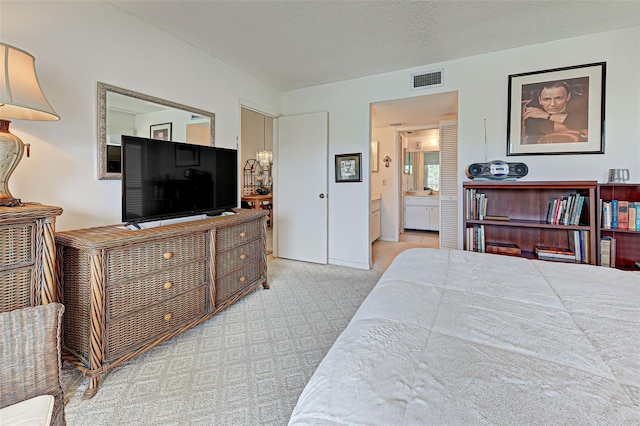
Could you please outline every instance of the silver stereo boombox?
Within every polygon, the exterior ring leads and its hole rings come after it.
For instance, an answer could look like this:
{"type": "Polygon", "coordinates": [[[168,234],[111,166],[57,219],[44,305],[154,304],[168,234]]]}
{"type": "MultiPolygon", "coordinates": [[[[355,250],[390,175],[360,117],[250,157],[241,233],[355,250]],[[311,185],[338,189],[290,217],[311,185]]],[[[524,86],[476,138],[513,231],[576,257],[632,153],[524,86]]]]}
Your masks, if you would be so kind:
{"type": "Polygon", "coordinates": [[[528,167],[523,163],[510,163],[498,160],[496,160],[486,163],[473,163],[468,166],[465,171],[467,177],[471,179],[480,180],[514,180],[526,176],[528,173],[528,167]]]}

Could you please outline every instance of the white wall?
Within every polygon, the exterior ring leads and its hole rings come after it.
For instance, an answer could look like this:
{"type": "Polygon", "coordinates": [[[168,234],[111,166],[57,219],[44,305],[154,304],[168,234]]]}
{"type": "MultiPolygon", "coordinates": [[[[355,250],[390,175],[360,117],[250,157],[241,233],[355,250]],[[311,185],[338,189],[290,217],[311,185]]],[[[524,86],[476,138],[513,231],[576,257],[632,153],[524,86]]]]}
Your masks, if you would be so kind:
{"type": "Polygon", "coordinates": [[[249,102],[270,111],[281,112],[282,93],[259,81],[163,33],[104,2],[16,2],[3,0],[0,4],[1,41],[25,50],[35,56],[37,73],[45,95],[61,118],[60,122],[13,121],[10,130],[31,146],[31,158],[24,158],[10,179],[10,189],[13,195],[25,201],[33,201],[62,207],[65,213],[57,220],[56,230],[62,230],[117,223],[121,222],[120,180],[97,180],[97,118],[97,85],[99,81],[216,113],[216,145],[234,149],[240,133],[240,102],[249,102]]]}
{"type": "MultiPolygon", "coordinates": [[[[605,137],[605,155],[555,155],[509,157],[508,160],[525,162],[529,167],[528,180],[591,180],[606,181],[607,168],[630,168],[632,182],[640,182],[640,54],[640,26],[628,29],[591,35],[498,52],[396,72],[303,89],[286,93],[284,99],[284,113],[288,115],[317,111],[329,111],[329,158],[339,153],[362,152],[364,171],[362,184],[336,185],[332,178],[329,187],[329,257],[331,262],[356,266],[369,265],[368,229],[370,181],[369,171],[369,140],[375,140],[369,129],[369,104],[374,102],[457,90],[459,103],[459,156],[460,206],[462,202],[461,182],[465,180],[464,169],[470,163],[484,160],[484,118],[487,123],[488,159],[506,159],[507,93],[508,76],[512,74],[607,61],[605,137]],[[410,73],[444,67],[444,87],[413,92],[409,90],[410,73]]],[[[400,162],[393,155],[391,165],[397,172],[400,162]]],[[[460,208],[458,222],[461,227],[462,217],[460,208]]],[[[380,159],[386,154],[380,151],[380,159]]]]}
{"type": "Polygon", "coordinates": [[[400,158],[396,158],[397,147],[396,146],[396,129],[393,127],[372,129],[372,140],[379,140],[379,159],[378,172],[374,172],[371,176],[371,192],[381,194],[381,227],[380,240],[389,241],[397,241],[397,237],[398,231],[395,225],[399,219],[399,209],[398,211],[400,176],[396,167],[402,162],[400,158]],[[382,160],[387,156],[393,159],[388,169],[382,160]],[[393,162],[399,162],[395,166],[393,162]]]}

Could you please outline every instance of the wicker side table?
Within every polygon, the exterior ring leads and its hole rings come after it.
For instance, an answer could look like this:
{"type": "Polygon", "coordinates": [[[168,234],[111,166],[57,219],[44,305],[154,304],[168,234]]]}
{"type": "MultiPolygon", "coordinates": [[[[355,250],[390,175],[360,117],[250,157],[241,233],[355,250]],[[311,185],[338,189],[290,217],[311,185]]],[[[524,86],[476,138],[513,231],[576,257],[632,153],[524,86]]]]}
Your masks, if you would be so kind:
{"type": "Polygon", "coordinates": [[[73,363],[90,380],[83,398],[91,398],[97,392],[101,376],[111,369],[204,321],[261,286],[268,289],[266,263],[266,239],[265,232],[267,211],[241,210],[238,214],[133,231],[116,226],[93,228],[62,232],[56,235],[58,255],[57,278],[61,286],[65,305],[63,358],[73,363]]]}
{"type": "Polygon", "coordinates": [[[56,286],[55,273],[55,265],[56,253],[54,241],[55,220],[62,212],[62,208],[32,203],[27,203],[23,206],[11,207],[0,207],[0,313],[20,308],[60,301],[60,292],[56,286]]]}

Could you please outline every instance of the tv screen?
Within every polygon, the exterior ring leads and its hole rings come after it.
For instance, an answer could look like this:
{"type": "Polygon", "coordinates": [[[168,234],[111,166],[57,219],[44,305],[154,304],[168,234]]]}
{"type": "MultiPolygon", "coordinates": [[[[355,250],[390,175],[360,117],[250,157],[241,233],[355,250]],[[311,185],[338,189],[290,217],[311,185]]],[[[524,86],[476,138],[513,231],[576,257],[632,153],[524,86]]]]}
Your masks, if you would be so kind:
{"type": "Polygon", "coordinates": [[[165,141],[122,135],[122,222],[140,222],[201,214],[215,215],[237,206],[237,150],[165,141]]]}

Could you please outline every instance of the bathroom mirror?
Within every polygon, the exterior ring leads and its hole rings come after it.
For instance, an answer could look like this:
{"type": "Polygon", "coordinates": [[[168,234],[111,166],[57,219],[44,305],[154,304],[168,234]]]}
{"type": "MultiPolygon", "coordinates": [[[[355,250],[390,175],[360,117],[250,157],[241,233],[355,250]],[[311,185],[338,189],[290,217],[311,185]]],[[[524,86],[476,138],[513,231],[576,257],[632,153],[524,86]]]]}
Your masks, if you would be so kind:
{"type": "Polygon", "coordinates": [[[98,179],[121,179],[120,160],[121,156],[120,143],[122,135],[136,136],[202,145],[215,145],[215,114],[210,112],[99,82],[98,84],[98,179]]]}
{"type": "Polygon", "coordinates": [[[403,190],[410,192],[421,192],[426,191],[430,194],[437,194],[439,190],[440,184],[439,180],[440,174],[440,161],[439,148],[440,144],[439,135],[439,128],[435,127],[421,129],[401,131],[397,134],[401,137],[403,150],[402,163],[404,173],[403,178],[403,190]]]}
{"type": "Polygon", "coordinates": [[[440,159],[439,151],[423,152],[411,152],[405,149],[403,162],[405,176],[407,174],[406,183],[406,190],[410,192],[419,191],[426,191],[435,192],[439,191],[440,159]]]}
{"type": "Polygon", "coordinates": [[[407,175],[407,191],[428,191],[432,193],[440,191],[440,152],[436,151],[428,152],[409,152],[405,151],[404,158],[404,170],[407,175]]]}

